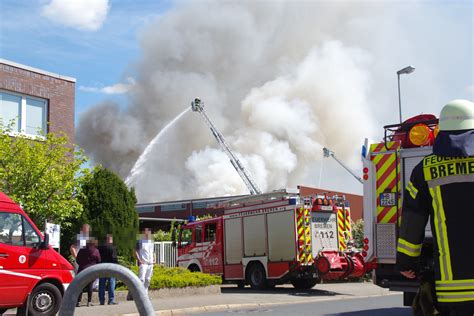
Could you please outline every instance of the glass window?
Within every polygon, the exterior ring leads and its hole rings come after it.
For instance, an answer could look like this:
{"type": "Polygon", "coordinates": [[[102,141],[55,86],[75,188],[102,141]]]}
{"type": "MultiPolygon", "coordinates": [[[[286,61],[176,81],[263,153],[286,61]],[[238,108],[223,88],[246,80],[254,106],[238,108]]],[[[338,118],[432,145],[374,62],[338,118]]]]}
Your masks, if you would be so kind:
{"type": "Polygon", "coordinates": [[[22,233],[22,218],[20,214],[10,213],[5,213],[1,212],[0,215],[0,242],[11,245],[20,246],[24,246],[23,238],[22,233]]]}
{"type": "Polygon", "coordinates": [[[192,243],[192,230],[190,229],[184,229],[181,231],[180,238],[180,242],[181,246],[186,246],[192,243]]]}
{"type": "Polygon", "coordinates": [[[24,218],[23,219],[24,230],[25,240],[25,245],[29,247],[35,247],[39,244],[40,240],[39,236],[35,230],[28,221],[24,218]]]}
{"type": "Polygon", "coordinates": [[[46,128],[46,102],[43,100],[28,98],[26,98],[26,102],[25,133],[32,135],[44,135],[46,128]]]}
{"type": "Polygon", "coordinates": [[[3,92],[0,91],[0,120],[2,124],[7,125],[13,122],[13,126],[12,127],[14,132],[19,132],[20,130],[21,103],[21,96],[16,95],[3,92]]]}
{"type": "Polygon", "coordinates": [[[195,233],[195,242],[197,243],[201,243],[202,241],[202,226],[196,226],[195,233]]]}
{"type": "Polygon", "coordinates": [[[212,224],[207,224],[205,227],[205,242],[215,241],[216,239],[216,223],[210,223],[212,224]]]}

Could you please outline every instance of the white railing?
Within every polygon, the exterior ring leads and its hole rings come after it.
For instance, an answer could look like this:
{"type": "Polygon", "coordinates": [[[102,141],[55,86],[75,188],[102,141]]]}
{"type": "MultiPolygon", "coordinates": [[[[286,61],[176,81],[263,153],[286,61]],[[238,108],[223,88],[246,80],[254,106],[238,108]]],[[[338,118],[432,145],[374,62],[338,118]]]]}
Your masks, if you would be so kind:
{"type": "Polygon", "coordinates": [[[171,241],[164,241],[160,242],[155,242],[155,249],[156,263],[162,265],[166,267],[174,267],[176,266],[177,256],[177,248],[173,246],[171,241]]]}

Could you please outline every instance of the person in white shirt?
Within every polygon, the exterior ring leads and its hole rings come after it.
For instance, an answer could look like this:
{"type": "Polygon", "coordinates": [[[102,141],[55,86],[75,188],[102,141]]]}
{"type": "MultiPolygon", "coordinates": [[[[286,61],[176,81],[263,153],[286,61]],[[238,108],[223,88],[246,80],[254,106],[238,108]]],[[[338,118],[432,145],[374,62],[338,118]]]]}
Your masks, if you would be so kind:
{"type": "Polygon", "coordinates": [[[135,252],[135,255],[139,265],[139,279],[142,281],[148,294],[148,290],[153,273],[153,267],[155,263],[155,257],[154,242],[152,238],[151,230],[149,228],[145,228],[143,232],[142,238],[138,241],[137,248],[135,252]]]}

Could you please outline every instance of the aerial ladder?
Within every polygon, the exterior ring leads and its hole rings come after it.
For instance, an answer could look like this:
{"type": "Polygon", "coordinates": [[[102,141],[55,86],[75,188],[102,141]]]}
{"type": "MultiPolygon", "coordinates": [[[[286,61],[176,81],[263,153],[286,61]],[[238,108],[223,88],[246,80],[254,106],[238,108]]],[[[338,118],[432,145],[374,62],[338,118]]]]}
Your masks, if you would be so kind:
{"type": "Polygon", "coordinates": [[[240,161],[231,150],[225,140],[223,136],[210,120],[206,113],[204,109],[204,104],[199,98],[195,98],[195,100],[191,103],[191,107],[193,111],[197,112],[201,115],[224,152],[226,153],[230,160],[233,166],[247,187],[251,195],[260,194],[262,193],[255,182],[252,178],[249,172],[248,172],[240,161]]]}
{"type": "Polygon", "coordinates": [[[355,178],[361,183],[363,183],[363,180],[358,176],[350,169],[335,156],[334,152],[325,147],[323,149],[324,157],[331,157],[335,160],[355,178]]]}

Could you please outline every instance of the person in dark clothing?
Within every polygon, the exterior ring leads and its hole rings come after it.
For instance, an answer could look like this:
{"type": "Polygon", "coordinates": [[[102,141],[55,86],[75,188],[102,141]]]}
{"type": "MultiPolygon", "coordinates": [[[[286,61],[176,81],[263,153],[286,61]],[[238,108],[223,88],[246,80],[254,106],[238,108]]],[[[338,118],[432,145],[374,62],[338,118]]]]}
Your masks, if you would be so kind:
{"type": "Polygon", "coordinates": [[[435,309],[443,315],[470,316],[474,315],[474,270],[472,264],[474,257],[474,247],[470,235],[474,219],[474,103],[467,100],[453,100],[442,109],[439,120],[439,131],[433,147],[433,154],[425,157],[414,169],[404,194],[403,211],[397,250],[397,265],[402,275],[409,279],[420,278],[418,261],[422,250],[426,223],[430,220],[434,243],[434,291],[436,295],[435,309]]]}
{"type": "MultiPolygon", "coordinates": [[[[94,239],[90,239],[85,248],[80,249],[77,255],[76,261],[79,267],[77,272],[80,273],[87,268],[93,265],[97,264],[101,262],[101,257],[99,252],[96,247],[96,242],[94,239]]],[[[86,288],[88,295],[88,301],[87,306],[91,306],[92,295],[93,287],[93,282],[89,283],[86,288]]],[[[82,299],[82,293],[78,296],[77,306],[79,306],[82,299]]]]}
{"type": "MultiPolygon", "coordinates": [[[[99,296],[99,301],[101,305],[105,305],[105,288],[107,283],[108,299],[108,305],[116,305],[117,303],[114,298],[115,298],[114,293],[116,280],[112,277],[108,278],[99,278],[99,291],[98,289],[99,296]]],[[[102,263],[113,263],[118,264],[117,256],[117,252],[116,248],[113,244],[113,239],[112,235],[108,234],[106,238],[106,243],[98,248],[101,257],[102,263]]]]}

